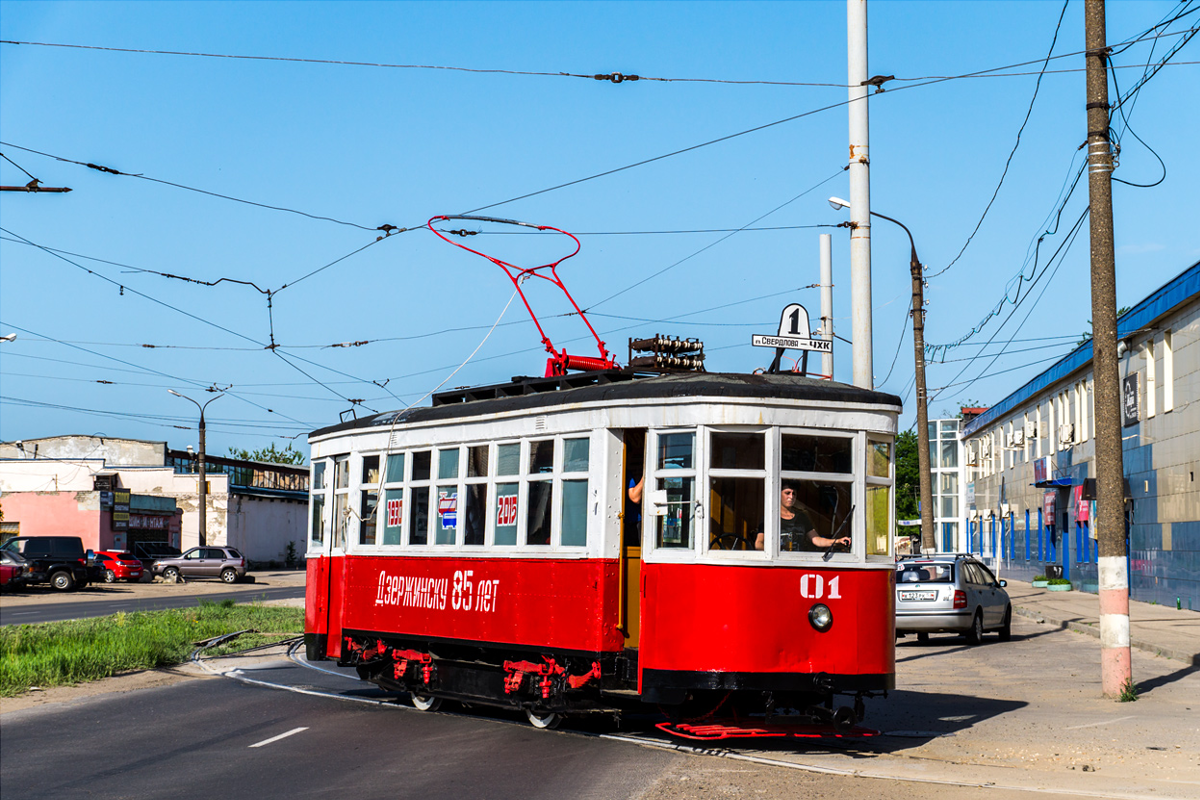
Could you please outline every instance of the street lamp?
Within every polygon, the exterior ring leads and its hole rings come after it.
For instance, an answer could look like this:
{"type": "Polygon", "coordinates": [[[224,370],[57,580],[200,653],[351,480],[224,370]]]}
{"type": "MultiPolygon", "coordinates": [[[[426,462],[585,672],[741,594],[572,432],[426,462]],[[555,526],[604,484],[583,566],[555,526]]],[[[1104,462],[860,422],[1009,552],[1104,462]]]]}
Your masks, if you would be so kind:
{"type": "MultiPolygon", "coordinates": [[[[910,268],[912,283],[912,311],[916,386],[920,513],[922,533],[922,550],[929,552],[936,551],[936,536],[934,531],[931,471],[931,455],[929,445],[928,415],[925,370],[923,333],[924,327],[923,275],[911,231],[899,221],[871,210],[871,215],[890,221],[900,226],[910,238],[911,254],[910,268]]],[[[851,207],[848,202],[832,196],[828,201],[835,210],[851,207]]]]}
{"type": "Polygon", "coordinates": [[[205,457],[205,422],[204,411],[208,404],[224,395],[219,394],[203,404],[172,389],[168,389],[168,393],[190,401],[198,407],[200,411],[199,423],[198,427],[199,435],[198,468],[199,472],[199,496],[198,500],[199,510],[198,537],[198,545],[203,547],[207,544],[206,537],[207,495],[205,457]]]}

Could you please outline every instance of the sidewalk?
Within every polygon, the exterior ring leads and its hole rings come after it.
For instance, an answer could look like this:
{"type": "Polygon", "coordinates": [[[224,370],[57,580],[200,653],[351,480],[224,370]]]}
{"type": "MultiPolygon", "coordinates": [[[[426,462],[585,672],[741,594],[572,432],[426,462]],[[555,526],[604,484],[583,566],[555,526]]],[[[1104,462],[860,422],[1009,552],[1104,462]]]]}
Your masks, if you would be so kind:
{"type": "MultiPolygon", "coordinates": [[[[1200,668],[1200,613],[1130,600],[1130,646],[1200,668]]],[[[1079,591],[1055,592],[1033,587],[1027,582],[1008,580],[1007,588],[1015,613],[1038,621],[1052,624],[1099,638],[1099,600],[1098,595],[1079,591]]]]}

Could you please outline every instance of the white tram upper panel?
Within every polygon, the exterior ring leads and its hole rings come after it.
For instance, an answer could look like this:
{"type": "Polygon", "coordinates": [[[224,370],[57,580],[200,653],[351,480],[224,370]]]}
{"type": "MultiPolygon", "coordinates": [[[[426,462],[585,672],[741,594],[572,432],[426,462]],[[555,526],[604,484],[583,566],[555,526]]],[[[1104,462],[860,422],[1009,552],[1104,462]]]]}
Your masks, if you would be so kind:
{"type": "Polygon", "coordinates": [[[626,371],[536,379],[438,394],[432,406],[384,413],[317,430],[310,437],[313,467],[309,554],[336,553],[584,558],[616,558],[621,549],[623,520],[636,518],[647,561],[785,562],[812,558],[812,553],[793,552],[777,506],[783,489],[792,490],[808,521],[821,536],[850,535],[852,550],[832,557],[845,565],[890,561],[893,518],[894,440],[901,401],[893,395],[787,373],[766,375],[691,373],[645,377],[626,371]],[[626,491],[643,478],[647,492],[641,506],[631,509],[626,491]]]}

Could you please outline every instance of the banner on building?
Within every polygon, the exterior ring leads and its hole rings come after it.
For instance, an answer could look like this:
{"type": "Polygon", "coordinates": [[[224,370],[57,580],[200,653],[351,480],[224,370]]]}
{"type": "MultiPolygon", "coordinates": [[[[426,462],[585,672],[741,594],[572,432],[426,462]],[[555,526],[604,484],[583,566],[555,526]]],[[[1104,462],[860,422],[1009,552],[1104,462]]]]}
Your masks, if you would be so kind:
{"type": "Polygon", "coordinates": [[[1035,459],[1033,463],[1034,479],[1034,484],[1040,484],[1046,482],[1047,478],[1047,467],[1048,457],[1035,459]]]}
{"type": "Polygon", "coordinates": [[[1048,491],[1044,493],[1043,502],[1043,519],[1045,524],[1053,524],[1055,520],[1055,491],[1048,491]]]}
{"type": "Polygon", "coordinates": [[[1122,404],[1124,423],[1124,428],[1137,424],[1140,420],[1140,387],[1139,382],[1140,374],[1136,372],[1122,379],[1122,404]]]}

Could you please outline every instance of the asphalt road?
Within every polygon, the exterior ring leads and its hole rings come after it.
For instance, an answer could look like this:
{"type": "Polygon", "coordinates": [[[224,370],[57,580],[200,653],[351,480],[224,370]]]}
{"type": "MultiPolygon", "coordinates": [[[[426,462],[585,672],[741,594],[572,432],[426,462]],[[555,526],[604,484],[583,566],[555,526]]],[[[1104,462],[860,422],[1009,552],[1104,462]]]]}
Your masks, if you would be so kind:
{"type": "Polygon", "coordinates": [[[405,708],[381,707],[246,686],[231,680],[199,680],[131,694],[120,694],[5,715],[0,747],[4,800],[87,797],[92,798],[336,797],[459,800],[466,798],[520,798],[524,800],[575,798],[626,798],[636,795],[683,755],[590,737],[537,731],[526,725],[447,714],[426,714],[405,708]]]}
{"type": "Polygon", "coordinates": [[[28,624],[104,616],[125,612],[194,607],[202,601],[219,602],[231,598],[240,603],[267,600],[304,597],[305,586],[264,587],[250,588],[198,595],[177,595],[145,596],[110,600],[95,598],[77,602],[61,602],[0,606],[0,625],[28,624]]]}

